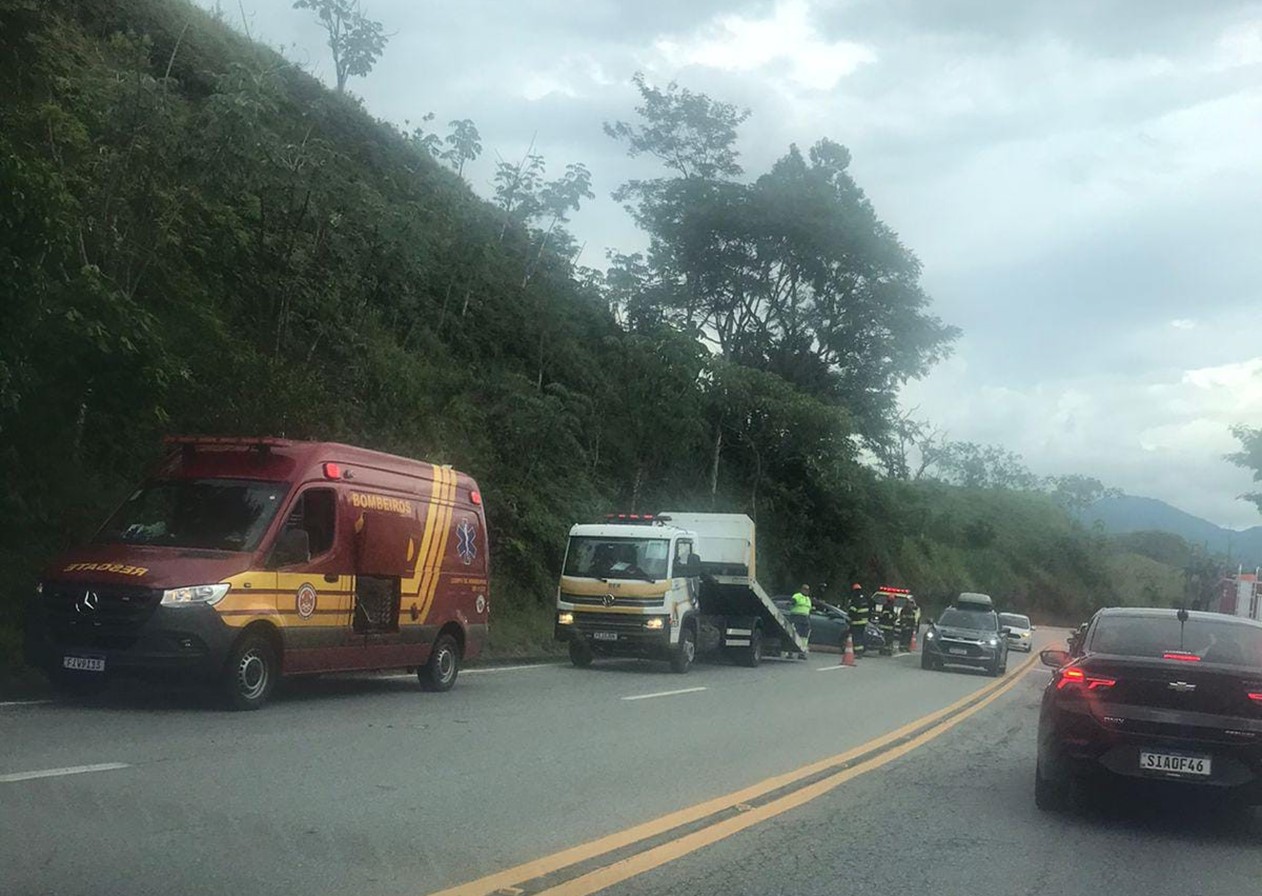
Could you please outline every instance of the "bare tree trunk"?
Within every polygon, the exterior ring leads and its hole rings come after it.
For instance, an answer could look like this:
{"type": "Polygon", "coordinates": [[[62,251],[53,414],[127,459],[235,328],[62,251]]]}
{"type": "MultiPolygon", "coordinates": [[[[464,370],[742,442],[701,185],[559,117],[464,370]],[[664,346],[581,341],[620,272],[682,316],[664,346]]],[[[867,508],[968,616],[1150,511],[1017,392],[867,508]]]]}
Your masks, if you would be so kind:
{"type": "Polygon", "coordinates": [[[643,478],[643,469],[642,465],[637,464],[631,498],[631,506],[629,512],[634,513],[638,512],[638,501],[643,478]]]}
{"type": "Polygon", "coordinates": [[[711,509],[713,509],[717,501],[717,484],[719,472],[719,468],[723,437],[722,436],[722,425],[716,426],[716,431],[712,456],[711,472],[710,477],[711,509]]]}

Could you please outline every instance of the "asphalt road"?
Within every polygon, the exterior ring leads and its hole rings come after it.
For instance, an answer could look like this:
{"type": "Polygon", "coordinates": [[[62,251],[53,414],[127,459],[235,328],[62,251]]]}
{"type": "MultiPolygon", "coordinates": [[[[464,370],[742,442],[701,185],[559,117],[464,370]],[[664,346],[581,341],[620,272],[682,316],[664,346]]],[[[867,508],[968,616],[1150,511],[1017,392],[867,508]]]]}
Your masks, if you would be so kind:
{"type": "Polygon", "coordinates": [[[421,896],[570,849],[559,861],[508,872],[490,891],[545,893],[581,872],[593,873],[628,854],[604,851],[625,829],[642,824],[647,844],[680,853],[671,861],[613,886],[609,893],[787,893],[890,891],[1053,893],[1112,879],[1115,892],[1250,893],[1262,868],[1259,840],[1175,816],[1048,818],[1033,810],[1030,789],[1038,671],[999,683],[978,673],[922,673],[917,657],[864,659],[856,669],[838,669],[835,655],[772,662],[757,669],[701,665],[683,677],[655,664],[610,661],[585,670],[554,666],[465,673],[449,695],[422,694],[412,678],[331,678],[292,684],[260,713],[222,713],[187,691],[126,687],[89,703],[0,707],[0,894],[108,894],[264,892],[421,896]],[[675,849],[719,817],[753,820],[786,791],[850,768],[812,799],[694,852],[675,849]],[[922,731],[925,717],[997,687],[1004,690],[946,732],[922,731]],[[123,766],[37,778],[17,777],[28,773],[109,764],[123,766]],[[1140,873],[1117,858],[1140,848],[1151,866],[1140,873]],[[898,874],[879,860],[895,844],[905,857],[898,874]],[[860,762],[901,751],[906,754],[867,772],[860,762]],[[738,805],[717,798],[753,787],[738,805]],[[1159,870],[1175,856],[1178,874],[1159,870]],[[581,845],[611,837],[598,849],[581,845]]]}

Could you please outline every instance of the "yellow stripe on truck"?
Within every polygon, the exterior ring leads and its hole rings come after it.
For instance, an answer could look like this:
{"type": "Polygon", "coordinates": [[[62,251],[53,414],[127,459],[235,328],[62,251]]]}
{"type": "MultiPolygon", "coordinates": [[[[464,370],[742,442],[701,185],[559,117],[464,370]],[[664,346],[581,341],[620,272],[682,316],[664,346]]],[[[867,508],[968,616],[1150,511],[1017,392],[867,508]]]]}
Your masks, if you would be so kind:
{"type": "Polygon", "coordinates": [[[617,598],[664,598],[670,587],[670,580],[664,579],[652,582],[620,581],[603,582],[596,579],[562,576],[560,586],[562,592],[578,596],[601,597],[611,592],[617,598]]]}

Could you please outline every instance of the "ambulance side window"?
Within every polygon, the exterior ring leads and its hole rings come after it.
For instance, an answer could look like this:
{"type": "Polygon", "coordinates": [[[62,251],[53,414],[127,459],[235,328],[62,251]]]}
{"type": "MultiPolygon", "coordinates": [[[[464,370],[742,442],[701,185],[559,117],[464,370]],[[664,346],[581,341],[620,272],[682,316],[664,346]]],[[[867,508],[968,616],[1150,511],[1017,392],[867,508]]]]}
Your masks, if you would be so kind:
{"type": "Polygon", "coordinates": [[[327,488],[314,488],[305,491],[295,504],[285,525],[286,530],[296,529],[307,532],[310,558],[318,557],[331,549],[334,543],[336,508],[335,490],[327,488]]]}

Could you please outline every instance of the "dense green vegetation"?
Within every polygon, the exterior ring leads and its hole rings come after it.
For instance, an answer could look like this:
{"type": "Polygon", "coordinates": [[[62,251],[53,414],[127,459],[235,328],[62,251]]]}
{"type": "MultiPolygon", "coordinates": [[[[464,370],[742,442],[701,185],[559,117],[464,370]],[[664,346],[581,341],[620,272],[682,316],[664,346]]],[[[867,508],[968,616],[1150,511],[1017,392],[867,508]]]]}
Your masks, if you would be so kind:
{"type": "MultiPolygon", "coordinates": [[[[929,314],[918,265],[850,178],[846,148],[824,138],[804,153],[794,146],[762,177],[745,177],[733,141],[747,113],[680,88],[640,84],[643,103],[635,118],[606,126],[630,151],[663,160],[660,177],[618,189],[651,241],[647,254],[618,256],[607,273],[575,268],[565,216],[592,192],[582,165],[547,183],[539,156],[500,170],[496,202],[484,201],[438,160],[434,137],[375,121],[357,104],[182,0],[0,0],[0,79],[7,97],[0,111],[0,476],[0,647],[14,668],[23,606],[44,561],[84,536],[154,459],[166,432],[257,433],[342,440],[456,465],[480,478],[490,517],[497,609],[517,642],[544,628],[567,526],[614,508],[678,507],[749,512],[759,523],[762,576],[773,589],[797,582],[897,581],[936,597],[964,588],[984,589],[1050,617],[1073,622],[1090,606],[1125,598],[1111,543],[1071,522],[1061,488],[1012,474],[1012,456],[956,445],[936,467],[909,472],[907,423],[895,414],[897,388],[948,352],[956,332],[929,314]],[[859,462],[865,450],[880,459],[881,474],[859,462]]],[[[480,146],[468,121],[447,150],[455,169],[480,146]]]]}

